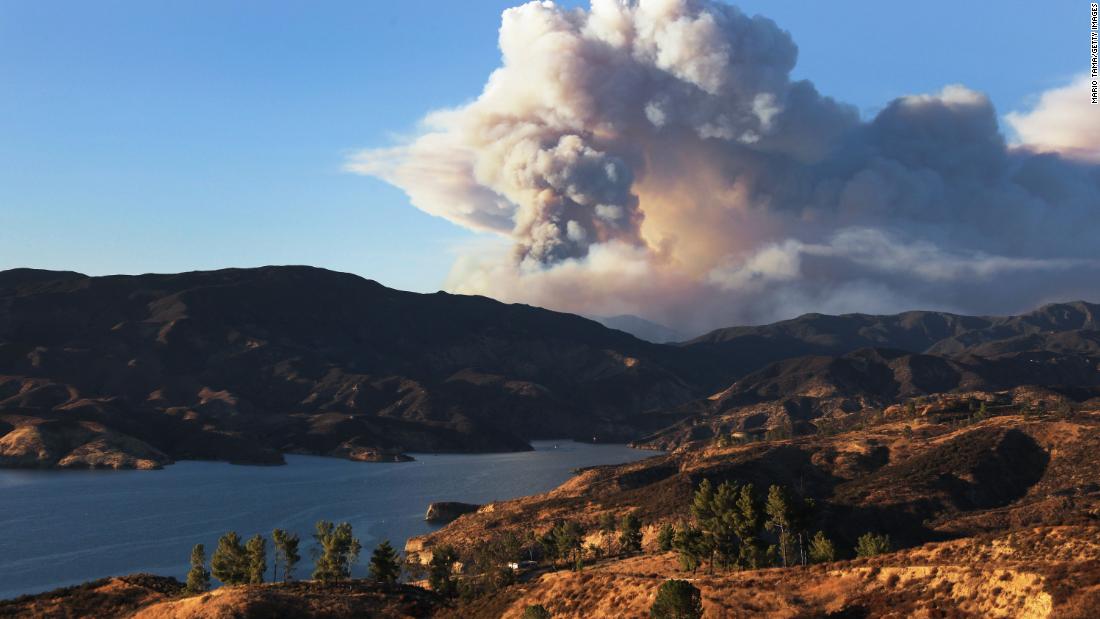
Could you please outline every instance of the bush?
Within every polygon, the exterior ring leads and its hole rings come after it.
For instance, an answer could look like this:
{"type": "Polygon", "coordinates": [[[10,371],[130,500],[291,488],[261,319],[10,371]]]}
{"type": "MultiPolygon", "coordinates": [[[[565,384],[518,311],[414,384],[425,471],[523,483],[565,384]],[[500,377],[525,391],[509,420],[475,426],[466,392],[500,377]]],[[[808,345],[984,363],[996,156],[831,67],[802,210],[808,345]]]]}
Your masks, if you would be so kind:
{"type": "Polygon", "coordinates": [[[521,619],[551,619],[552,616],[548,610],[541,604],[534,605],[528,605],[525,609],[521,619]]]}
{"type": "Polygon", "coordinates": [[[856,554],[859,557],[870,557],[890,552],[892,548],[889,536],[869,532],[857,539],[856,554]]]}
{"type": "Polygon", "coordinates": [[[671,579],[664,582],[658,590],[655,601],[650,610],[650,618],[655,619],[699,619],[703,616],[700,591],[690,583],[683,580],[671,579]]]}
{"type": "Polygon", "coordinates": [[[811,562],[816,563],[822,563],[831,562],[836,560],[836,554],[834,545],[825,535],[822,531],[818,531],[812,539],[810,545],[809,553],[811,562]]]}

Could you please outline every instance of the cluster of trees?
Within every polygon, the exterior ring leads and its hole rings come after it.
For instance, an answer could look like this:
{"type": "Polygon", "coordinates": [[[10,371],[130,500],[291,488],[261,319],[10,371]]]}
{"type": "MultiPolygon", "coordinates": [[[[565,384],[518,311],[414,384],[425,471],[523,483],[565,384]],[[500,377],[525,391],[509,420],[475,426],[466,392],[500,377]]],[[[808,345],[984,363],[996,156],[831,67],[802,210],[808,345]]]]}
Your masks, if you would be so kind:
{"type": "MultiPolygon", "coordinates": [[[[835,561],[837,557],[836,547],[823,531],[809,534],[814,507],[813,500],[793,497],[783,486],[772,485],[764,499],[757,495],[752,484],[739,484],[727,481],[716,487],[708,480],[704,480],[696,490],[691,507],[692,521],[675,526],[666,523],[658,530],[657,543],[661,551],[677,551],[682,569],[694,572],[705,564],[712,573],[715,568],[730,569],[734,567],[754,569],[767,566],[792,566],[835,561]]],[[[869,533],[859,539],[856,549],[857,556],[870,556],[890,551],[889,537],[869,533]]]]}
{"type": "Polygon", "coordinates": [[[597,528],[603,539],[603,546],[591,543],[587,548],[583,545],[586,533],[585,529],[580,523],[573,521],[560,521],[538,541],[542,556],[553,563],[562,560],[575,569],[580,571],[587,558],[596,559],[613,556],[616,549],[619,555],[627,555],[640,552],[642,548],[642,521],[636,512],[630,512],[618,518],[608,511],[601,518],[597,528]]]}
{"type": "Polygon", "coordinates": [[[762,432],[741,432],[719,433],[716,439],[717,447],[728,447],[758,442],[784,440],[792,438],[795,433],[792,423],[788,420],[785,421],[762,432]]]}
{"type": "Polygon", "coordinates": [[[784,565],[805,564],[813,558],[807,547],[807,531],[813,504],[811,500],[795,500],[781,486],[772,486],[763,502],[750,484],[741,485],[727,481],[716,487],[708,480],[703,480],[695,493],[691,507],[693,522],[681,524],[677,529],[667,524],[658,532],[658,545],[663,550],[677,550],[683,568],[694,572],[705,563],[712,572],[717,567],[756,568],[774,564],[784,565]],[[771,533],[775,539],[775,544],[767,544],[765,533],[771,533]]]}
{"type": "MultiPolygon", "coordinates": [[[[192,550],[186,588],[190,593],[199,593],[210,589],[211,575],[225,585],[253,584],[264,583],[267,570],[267,539],[259,533],[244,543],[236,531],[231,531],[220,537],[207,570],[204,544],[198,544],[192,550]]],[[[348,579],[361,551],[361,544],[354,535],[350,524],[345,522],[337,524],[323,520],[316,523],[313,548],[314,562],[313,579],[328,582],[348,579]]],[[[274,549],[272,581],[278,581],[281,566],[283,582],[292,580],[301,557],[299,550],[300,540],[298,534],[276,529],[271,534],[274,549]]],[[[391,584],[401,577],[401,568],[397,553],[386,539],[377,546],[371,556],[369,567],[371,579],[391,584]]]]}
{"type": "Polygon", "coordinates": [[[567,566],[578,571],[589,561],[607,556],[631,554],[642,551],[642,521],[635,512],[620,515],[605,513],[592,531],[602,533],[601,543],[584,544],[589,532],[580,522],[569,520],[559,521],[542,536],[529,531],[524,537],[511,532],[473,545],[460,551],[451,546],[445,545],[433,548],[431,558],[426,566],[410,564],[409,569],[418,577],[426,577],[432,590],[446,597],[472,598],[511,584],[516,580],[518,566],[525,562],[543,562],[551,566],[567,566]],[[461,562],[464,569],[461,579],[455,572],[455,565],[461,562]]]}

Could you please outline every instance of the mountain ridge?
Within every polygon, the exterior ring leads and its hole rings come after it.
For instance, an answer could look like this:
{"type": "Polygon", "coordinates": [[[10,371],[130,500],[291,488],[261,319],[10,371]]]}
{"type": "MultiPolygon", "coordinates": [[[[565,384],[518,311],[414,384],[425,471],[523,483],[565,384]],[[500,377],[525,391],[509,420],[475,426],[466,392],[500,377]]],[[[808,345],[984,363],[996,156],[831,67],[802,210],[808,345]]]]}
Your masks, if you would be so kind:
{"type": "MultiPolygon", "coordinates": [[[[1084,302],[1050,304],[1020,316],[975,317],[933,312],[909,312],[887,316],[814,314],[759,327],[730,327],[678,344],[654,344],[580,316],[475,296],[398,291],[360,276],[304,266],[271,266],[259,268],[93,277],[73,272],[18,269],[0,272],[0,466],[157,467],[178,459],[210,458],[255,463],[280,463],[283,453],[309,453],[371,461],[403,459],[403,451],[475,451],[527,449],[535,437],[635,442],[692,419],[726,415],[731,386],[763,371],[778,372],[787,377],[758,386],[775,404],[800,411],[789,420],[804,421],[865,405],[884,406],[906,390],[841,392],[822,371],[860,349],[900,350],[913,357],[901,371],[953,390],[974,387],[1006,390],[1034,380],[1026,353],[1043,352],[1053,367],[1075,367],[1074,384],[1059,385],[1039,374],[1041,386],[1093,389],[1089,360],[1100,354],[1099,306],[1084,302]],[[987,381],[954,382],[923,376],[932,367],[955,368],[961,363],[983,368],[987,381]],[[835,394],[807,401],[807,383],[835,394]]],[[[868,368],[894,364],[873,360],[868,368]]]]}

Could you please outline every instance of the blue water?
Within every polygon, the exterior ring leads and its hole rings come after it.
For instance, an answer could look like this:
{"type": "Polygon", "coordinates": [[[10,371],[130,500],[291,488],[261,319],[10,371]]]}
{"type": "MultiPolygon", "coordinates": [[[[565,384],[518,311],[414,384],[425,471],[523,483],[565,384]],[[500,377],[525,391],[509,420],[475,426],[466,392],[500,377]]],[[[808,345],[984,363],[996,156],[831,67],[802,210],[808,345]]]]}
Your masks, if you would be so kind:
{"type": "Polygon", "coordinates": [[[384,538],[400,550],[407,538],[434,529],[422,520],[429,502],[447,500],[481,503],[544,492],[567,480],[575,467],[636,461],[654,454],[617,445],[593,445],[569,442],[536,442],[533,452],[472,455],[417,455],[414,463],[364,463],[310,456],[287,456],[287,466],[272,467],[240,466],[214,462],[180,462],[159,471],[0,471],[0,599],[114,575],[142,572],[184,577],[191,547],[204,542],[209,557],[221,533],[234,529],[244,537],[278,528],[299,532],[303,542],[298,577],[308,576],[312,566],[310,537],[316,520],[349,521],[364,547],[359,574],[372,548],[384,538]]]}

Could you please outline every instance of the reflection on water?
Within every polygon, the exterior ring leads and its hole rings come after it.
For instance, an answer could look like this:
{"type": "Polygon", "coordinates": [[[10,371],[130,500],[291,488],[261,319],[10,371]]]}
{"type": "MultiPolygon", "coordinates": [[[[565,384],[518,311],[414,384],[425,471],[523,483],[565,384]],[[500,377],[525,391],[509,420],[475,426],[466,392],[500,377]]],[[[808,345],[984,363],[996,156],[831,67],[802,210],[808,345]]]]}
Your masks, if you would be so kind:
{"type": "Polygon", "coordinates": [[[482,503],[547,491],[566,480],[576,467],[634,461],[654,454],[618,446],[543,441],[531,452],[473,455],[417,455],[414,463],[362,463],[308,456],[287,456],[287,467],[239,466],[213,462],[182,462],[157,471],[31,471],[0,470],[0,582],[0,599],[106,576],[145,572],[184,577],[191,546],[204,542],[209,557],[220,534],[233,529],[245,537],[281,528],[298,532],[303,539],[303,565],[298,568],[300,577],[309,573],[312,524],[319,519],[351,522],[365,549],[360,565],[378,540],[389,539],[399,549],[407,538],[433,528],[422,520],[428,502],[446,500],[482,503]]]}

